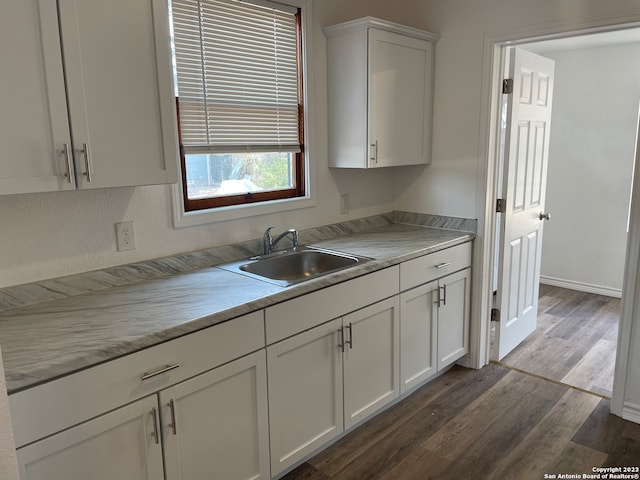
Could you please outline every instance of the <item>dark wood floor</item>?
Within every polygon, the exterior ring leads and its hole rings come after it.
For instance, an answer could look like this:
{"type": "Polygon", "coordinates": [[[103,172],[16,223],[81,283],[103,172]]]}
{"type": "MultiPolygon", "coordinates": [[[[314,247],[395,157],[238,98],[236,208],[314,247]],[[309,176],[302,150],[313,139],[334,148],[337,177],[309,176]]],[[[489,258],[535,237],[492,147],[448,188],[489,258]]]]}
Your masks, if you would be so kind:
{"type": "Polygon", "coordinates": [[[609,414],[609,400],[492,363],[478,371],[456,366],[399,403],[361,426],[284,477],[288,480],[340,480],[515,479],[543,479],[545,474],[571,473],[576,474],[590,473],[593,466],[640,466],[640,426],[609,414]]]}
{"type": "Polygon", "coordinates": [[[284,480],[329,480],[524,479],[543,479],[545,474],[589,474],[594,466],[640,466],[640,426],[609,414],[609,400],[601,397],[611,395],[620,305],[620,299],[540,285],[538,330],[503,360],[502,365],[490,365],[478,371],[456,367],[419,390],[403,401],[360,427],[286,476],[284,480]]]}
{"type": "Polygon", "coordinates": [[[547,285],[540,286],[537,330],[501,361],[501,363],[560,382],[610,397],[612,390],[621,302],[619,298],[610,297],[575,291],[547,285]]]}

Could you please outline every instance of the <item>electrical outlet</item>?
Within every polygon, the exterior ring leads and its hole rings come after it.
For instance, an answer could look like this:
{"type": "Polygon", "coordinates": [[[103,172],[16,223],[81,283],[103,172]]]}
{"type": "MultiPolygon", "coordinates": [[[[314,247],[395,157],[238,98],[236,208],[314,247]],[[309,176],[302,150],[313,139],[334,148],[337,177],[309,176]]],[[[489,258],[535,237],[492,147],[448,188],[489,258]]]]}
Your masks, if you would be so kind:
{"type": "Polygon", "coordinates": [[[340,213],[343,214],[347,214],[349,211],[349,194],[341,194],[340,199],[340,213]]]}
{"type": "Polygon", "coordinates": [[[120,251],[132,250],[136,248],[135,246],[134,225],[132,220],[127,222],[115,223],[116,229],[117,250],[120,251]]]}

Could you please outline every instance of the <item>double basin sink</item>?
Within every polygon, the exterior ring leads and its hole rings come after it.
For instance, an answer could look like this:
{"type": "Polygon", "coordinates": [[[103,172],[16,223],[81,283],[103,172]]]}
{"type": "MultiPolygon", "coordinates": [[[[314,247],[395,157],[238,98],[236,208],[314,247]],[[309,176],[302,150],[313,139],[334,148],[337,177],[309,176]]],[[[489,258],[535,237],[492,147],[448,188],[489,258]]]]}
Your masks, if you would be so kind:
{"type": "Polygon", "coordinates": [[[295,249],[282,251],[225,264],[219,266],[219,268],[255,278],[282,286],[288,286],[361,264],[371,259],[335,251],[311,247],[300,247],[295,249]]]}

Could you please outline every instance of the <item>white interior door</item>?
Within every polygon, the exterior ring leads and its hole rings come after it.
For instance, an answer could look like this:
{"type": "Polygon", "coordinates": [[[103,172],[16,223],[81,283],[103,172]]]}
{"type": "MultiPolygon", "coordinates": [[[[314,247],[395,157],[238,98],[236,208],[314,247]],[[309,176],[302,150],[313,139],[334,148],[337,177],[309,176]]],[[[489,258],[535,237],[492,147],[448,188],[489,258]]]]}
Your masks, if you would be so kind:
{"type": "Polygon", "coordinates": [[[554,71],[554,61],[515,47],[511,52],[510,67],[510,76],[513,80],[513,93],[509,95],[506,132],[503,194],[506,204],[502,224],[497,301],[500,311],[500,320],[496,332],[496,347],[493,356],[500,360],[536,329],[543,224],[545,212],[545,196],[554,71]]]}

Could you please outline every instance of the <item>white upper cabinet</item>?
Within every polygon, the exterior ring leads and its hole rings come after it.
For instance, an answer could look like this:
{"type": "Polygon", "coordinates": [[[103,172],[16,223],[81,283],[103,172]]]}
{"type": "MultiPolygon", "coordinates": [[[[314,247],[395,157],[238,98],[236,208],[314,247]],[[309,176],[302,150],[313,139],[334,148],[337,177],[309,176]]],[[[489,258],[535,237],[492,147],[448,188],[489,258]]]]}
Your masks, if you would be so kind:
{"type": "Polygon", "coordinates": [[[361,19],[325,28],[328,48],[329,156],[330,166],[348,168],[372,168],[430,163],[434,46],[440,36],[371,17],[361,19]]]}
{"type": "Polygon", "coordinates": [[[55,1],[19,0],[7,0],[0,3],[0,95],[2,99],[2,108],[0,112],[0,143],[2,150],[0,157],[0,193],[5,194],[65,190],[75,188],[72,165],[65,163],[64,149],[66,145],[69,155],[71,146],[66,104],[63,69],[55,1]]]}
{"type": "Polygon", "coordinates": [[[0,115],[0,141],[4,150],[0,173],[0,194],[21,193],[171,183],[177,181],[177,145],[171,67],[167,3],[161,0],[60,0],[57,8],[55,0],[9,0],[0,6],[0,62],[13,68],[4,68],[0,78],[5,107],[0,115]]]}

